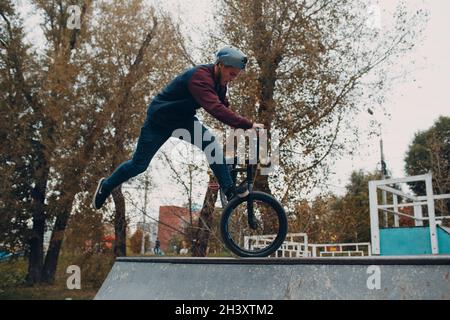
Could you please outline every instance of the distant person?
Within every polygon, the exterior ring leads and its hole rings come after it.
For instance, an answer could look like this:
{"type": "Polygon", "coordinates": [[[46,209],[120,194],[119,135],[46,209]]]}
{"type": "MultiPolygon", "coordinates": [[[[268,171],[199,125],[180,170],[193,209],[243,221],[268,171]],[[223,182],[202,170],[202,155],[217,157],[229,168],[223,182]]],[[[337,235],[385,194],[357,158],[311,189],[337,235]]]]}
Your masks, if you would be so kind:
{"type": "Polygon", "coordinates": [[[180,250],[180,255],[187,255],[189,250],[188,251],[187,244],[187,243],[184,239],[181,243],[181,247],[182,247],[180,250]]]}
{"type": "Polygon", "coordinates": [[[155,243],[154,251],[155,255],[161,255],[162,253],[160,247],[160,241],[158,238],[155,243]]]}
{"type": "Polygon", "coordinates": [[[226,96],[228,83],[234,80],[246,66],[247,58],[244,53],[231,46],[225,46],[216,53],[216,59],[214,64],[198,65],[183,72],[169,83],[159,94],[154,97],[147,110],[147,117],[141,129],[139,138],[132,159],[123,163],[117,167],[111,176],[99,180],[92,202],[92,207],[97,210],[101,208],[115,187],[145,171],[156,153],[177,129],[185,129],[190,133],[191,139],[190,144],[196,142],[194,138],[197,131],[202,136],[197,146],[204,151],[209,145],[215,154],[207,155],[210,166],[228,200],[230,200],[236,196],[245,198],[249,193],[246,183],[236,187],[233,182],[221,148],[214,136],[195,116],[196,110],[201,107],[218,120],[234,128],[247,129],[263,129],[265,125],[253,122],[237,114],[230,109],[228,100],[226,96]],[[214,162],[216,157],[222,161],[214,162]],[[207,135],[211,139],[202,139],[207,135]]]}

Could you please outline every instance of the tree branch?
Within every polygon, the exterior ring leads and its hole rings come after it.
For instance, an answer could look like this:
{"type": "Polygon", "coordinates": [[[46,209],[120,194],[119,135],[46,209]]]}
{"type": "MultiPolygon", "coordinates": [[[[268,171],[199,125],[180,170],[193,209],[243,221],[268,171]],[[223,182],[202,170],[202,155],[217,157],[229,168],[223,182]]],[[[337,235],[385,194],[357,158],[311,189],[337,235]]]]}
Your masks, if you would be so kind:
{"type": "Polygon", "coordinates": [[[342,112],[340,112],[336,126],[336,130],[332,140],[327,150],[322,156],[322,157],[311,165],[294,173],[287,185],[286,191],[282,198],[281,202],[286,204],[288,194],[290,192],[294,182],[301,173],[308,171],[316,167],[317,166],[329,155],[333,148],[339,132],[340,124],[342,120],[342,112]]]}

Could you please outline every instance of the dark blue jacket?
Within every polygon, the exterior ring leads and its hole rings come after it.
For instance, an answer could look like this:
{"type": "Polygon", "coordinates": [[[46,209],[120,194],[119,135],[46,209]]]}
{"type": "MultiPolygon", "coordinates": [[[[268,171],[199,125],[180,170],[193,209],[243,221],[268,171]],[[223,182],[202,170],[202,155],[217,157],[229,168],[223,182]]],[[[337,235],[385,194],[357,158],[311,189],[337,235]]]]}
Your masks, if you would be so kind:
{"type": "Polygon", "coordinates": [[[234,128],[248,129],[252,127],[252,122],[241,116],[229,109],[229,103],[226,97],[227,88],[219,83],[214,76],[214,64],[200,65],[185,71],[173,80],[157,95],[154,98],[150,104],[147,112],[149,121],[157,124],[174,128],[181,125],[195,116],[196,110],[202,107],[215,118],[224,123],[234,128]]]}

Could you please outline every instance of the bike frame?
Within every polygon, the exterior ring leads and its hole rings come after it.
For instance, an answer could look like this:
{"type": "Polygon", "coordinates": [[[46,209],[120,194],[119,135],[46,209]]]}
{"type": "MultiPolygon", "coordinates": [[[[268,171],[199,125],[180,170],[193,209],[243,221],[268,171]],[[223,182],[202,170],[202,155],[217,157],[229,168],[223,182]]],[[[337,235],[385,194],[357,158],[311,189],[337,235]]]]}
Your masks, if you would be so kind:
{"type": "MultiPolygon", "coordinates": [[[[246,168],[236,168],[237,163],[233,165],[233,169],[229,170],[231,174],[236,173],[241,173],[246,172],[247,177],[246,178],[247,183],[249,192],[253,192],[253,182],[252,178],[256,168],[256,171],[259,165],[259,131],[257,128],[256,133],[257,131],[256,148],[256,164],[250,164],[250,160],[246,160],[246,168]]],[[[237,157],[235,157],[235,162],[237,162],[237,157]]],[[[236,181],[233,182],[236,183],[236,181]]]]}
{"type": "MultiPolygon", "coordinates": [[[[255,230],[257,229],[257,224],[254,212],[252,193],[253,189],[253,176],[255,172],[258,168],[259,162],[259,129],[256,130],[257,135],[256,144],[256,165],[250,164],[250,160],[246,159],[246,168],[238,168],[234,167],[230,172],[231,174],[236,173],[242,172],[246,172],[246,180],[248,187],[249,194],[247,197],[247,206],[248,222],[250,227],[255,230]]],[[[236,181],[233,182],[236,183],[236,181]]]]}
{"type": "MultiPolygon", "coordinates": [[[[221,190],[221,199],[225,198],[222,202],[223,210],[221,221],[221,232],[225,245],[234,253],[239,256],[246,257],[260,257],[267,256],[274,252],[280,247],[284,240],[287,232],[287,220],[285,212],[280,202],[269,194],[259,191],[254,191],[254,174],[256,174],[260,164],[259,158],[260,154],[259,143],[260,143],[259,130],[257,130],[256,148],[256,161],[252,161],[254,159],[251,152],[248,160],[245,161],[245,166],[237,168],[237,157],[235,157],[232,165],[227,165],[235,186],[237,185],[237,173],[246,173],[246,177],[243,181],[248,187],[249,195],[244,198],[235,198],[228,203],[223,193],[221,190]],[[265,248],[258,248],[256,252],[248,251],[249,249],[234,241],[228,228],[229,219],[233,213],[241,204],[246,204],[246,208],[241,208],[236,214],[241,215],[247,213],[247,221],[249,229],[257,230],[265,227],[264,214],[265,210],[263,206],[261,212],[259,210],[259,204],[268,206],[271,210],[271,215],[276,213],[278,224],[277,238],[265,248]],[[257,219],[256,214],[260,212],[262,216],[257,219]]],[[[237,226],[247,227],[240,224],[237,226]]]]}

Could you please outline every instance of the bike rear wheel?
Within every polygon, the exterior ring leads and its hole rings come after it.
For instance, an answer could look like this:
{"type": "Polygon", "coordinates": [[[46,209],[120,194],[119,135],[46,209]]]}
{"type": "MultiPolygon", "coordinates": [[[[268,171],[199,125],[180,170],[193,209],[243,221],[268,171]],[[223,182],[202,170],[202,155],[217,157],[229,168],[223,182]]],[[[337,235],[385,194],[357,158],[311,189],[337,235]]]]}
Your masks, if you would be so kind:
{"type": "Polygon", "coordinates": [[[244,198],[235,198],[228,203],[223,212],[220,226],[222,238],[227,248],[235,254],[242,257],[265,257],[275,252],[282,244],[285,239],[287,232],[287,218],[284,210],[282,206],[275,198],[268,194],[258,191],[254,191],[244,198]],[[249,219],[249,211],[253,213],[249,219]]]}

